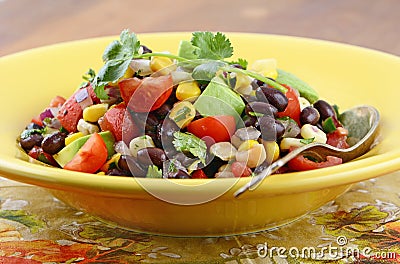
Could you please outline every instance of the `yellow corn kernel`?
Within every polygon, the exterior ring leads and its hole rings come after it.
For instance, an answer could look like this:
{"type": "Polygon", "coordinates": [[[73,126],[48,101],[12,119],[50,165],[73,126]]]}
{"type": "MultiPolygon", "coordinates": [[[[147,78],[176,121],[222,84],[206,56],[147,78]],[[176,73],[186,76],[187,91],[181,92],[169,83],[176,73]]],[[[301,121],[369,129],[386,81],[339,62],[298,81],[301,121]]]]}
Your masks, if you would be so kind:
{"type": "Polygon", "coordinates": [[[151,70],[157,74],[155,75],[167,75],[177,68],[176,67],[176,64],[169,58],[163,57],[159,57],[155,56],[151,58],[150,65],[151,70]]]}
{"type": "Polygon", "coordinates": [[[254,62],[249,69],[250,70],[255,72],[259,74],[269,78],[276,79],[278,75],[277,68],[277,63],[275,59],[271,58],[269,59],[262,59],[254,61],[254,62]]]}
{"type": "Polygon", "coordinates": [[[101,171],[96,174],[98,175],[105,175],[105,172],[103,171],[101,171]]]}
{"type": "Polygon", "coordinates": [[[280,152],[279,145],[274,141],[267,141],[263,140],[262,143],[265,149],[267,156],[266,162],[271,163],[275,161],[279,158],[280,152]]]}
{"type": "Polygon", "coordinates": [[[66,137],[65,141],[65,145],[67,145],[71,143],[77,139],[82,137],[85,135],[81,132],[77,132],[77,133],[70,134],[70,135],[66,137]]]}
{"type": "Polygon", "coordinates": [[[102,165],[101,171],[106,172],[107,172],[111,164],[118,164],[119,158],[120,160],[121,154],[119,153],[114,154],[103,166],[102,165]]]}
{"type": "Polygon", "coordinates": [[[201,93],[201,91],[197,82],[195,81],[188,81],[186,82],[182,82],[177,86],[176,93],[176,98],[181,101],[185,100],[188,101],[192,102],[196,100],[196,99],[201,93]]]}
{"type": "Polygon", "coordinates": [[[97,122],[99,119],[101,117],[107,112],[108,108],[108,104],[95,104],[85,108],[83,111],[83,119],[88,122],[97,122]]]}
{"type": "Polygon", "coordinates": [[[110,82],[108,83],[109,85],[114,87],[118,86],[118,82],[124,79],[130,78],[133,77],[134,73],[133,68],[132,70],[129,66],[128,68],[125,72],[123,76],[119,78],[116,82],[110,82]]]}
{"type": "Polygon", "coordinates": [[[245,141],[239,146],[238,151],[245,151],[250,149],[256,145],[259,144],[256,140],[247,140],[245,141]]]}
{"type": "Polygon", "coordinates": [[[183,128],[187,126],[194,118],[196,114],[196,111],[194,107],[191,102],[185,101],[181,101],[177,103],[176,103],[171,110],[169,117],[171,119],[179,126],[177,127],[183,128]]]}

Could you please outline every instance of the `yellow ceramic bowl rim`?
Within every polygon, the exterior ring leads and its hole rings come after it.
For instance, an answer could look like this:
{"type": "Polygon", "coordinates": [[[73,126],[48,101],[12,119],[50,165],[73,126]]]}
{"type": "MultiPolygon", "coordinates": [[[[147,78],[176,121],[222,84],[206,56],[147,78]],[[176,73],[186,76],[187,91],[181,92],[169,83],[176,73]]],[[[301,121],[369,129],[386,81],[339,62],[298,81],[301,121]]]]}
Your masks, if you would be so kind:
{"type": "MultiPolygon", "coordinates": [[[[341,185],[351,184],[385,174],[400,169],[400,149],[392,151],[363,159],[358,159],[338,166],[303,172],[296,172],[270,176],[255,190],[247,193],[240,198],[244,198],[248,195],[253,196],[274,195],[282,193],[294,193],[310,191],[341,185]]],[[[102,176],[59,169],[32,164],[15,157],[11,157],[0,153],[0,173],[8,178],[27,183],[59,190],[73,190],[78,192],[93,193],[107,196],[120,197],[141,197],[144,191],[142,187],[131,177],[102,176]]],[[[351,45],[321,40],[289,36],[267,35],[271,37],[292,39],[298,42],[309,42],[316,45],[337,45],[356,50],[375,53],[400,63],[400,58],[390,54],[351,45]]],[[[225,188],[237,181],[231,191],[235,190],[247,183],[251,178],[231,179],[210,179],[170,180],[182,185],[198,185],[210,181],[219,181],[221,188],[225,188]]],[[[7,60],[33,52],[43,52],[44,49],[53,48],[86,42],[108,39],[115,39],[116,35],[106,37],[65,42],[20,52],[2,57],[0,60],[7,60]]],[[[141,179],[152,183],[153,188],[173,193],[174,189],[167,189],[163,180],[157,179],[141,179]]],[[[138,36],[153,37],[166,35],[176,37],[186,37],[192,34],[187,32],[167,33],[156,33],[140,34],[138,36]]],[[[267,34],[240,33],[225,33],[236,37],[265,36],[267,34]]]]}

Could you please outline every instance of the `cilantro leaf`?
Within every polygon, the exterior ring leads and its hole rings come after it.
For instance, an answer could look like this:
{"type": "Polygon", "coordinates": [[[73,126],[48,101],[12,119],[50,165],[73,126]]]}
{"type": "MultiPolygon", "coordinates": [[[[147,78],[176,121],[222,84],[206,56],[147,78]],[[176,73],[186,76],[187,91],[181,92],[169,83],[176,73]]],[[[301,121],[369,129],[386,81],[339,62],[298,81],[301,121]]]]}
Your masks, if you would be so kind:
{"type": "Polygon", "coordinates": [[[128,68],[130,63],[134,56],[139,54],[140,42],[137,37],[135,33],[131,33],[126,29],[121,32],[120,36],[120,40],[115,40],[108,45],[103,53],[102,59],[105,63],[98,73],[93,79],[92,85],[97,96],[101,99],[106,99],[109,97],[104,90],[104,87],[110,82],[115,82],[122,77],[128,68]]]}
{"type": "Polygon", "coordinates": [[[173,134],[174,138],[173,142],[172,142],[174,146],[177,151],[185,152],[189,152],[190,153],[196,157],[199,158],[202,163],[205,164],[205,161],[207,153],[207,147],[204,141],[190,133],[185,133],[178,131],[173,134]]]}
{"type": "Polygon", "coordinates": [[[199,58],[209,59],[220,60],[231,57],[233,54],[233,48],[229,39],[227,39],[225,35],[219,32],[218,31],[215,35],[211,32],[193,32],[191,41],[192,45],[199,48],[196,52],[199,58]]]}
{"type": "Polygon", "coordinates": [[[316,138],[312,137],[314,138],[301,139],[300,141],[301,143],[306,145],[311,143],[315,141],[313,140],[316,138]]]}
{"type": "Polygon", "coordinates": [[[155,165],[150,165],[148,168],[146,176],[146,178],[162,178],[162,170],[160,169],[155,165]]]}
{"type": "Polygon", "coordinates": [[[101,83],[105,83],[106,84],[110,82],[114,82],[118,80],[121,76],[122,77],[129,66],[130,62],[130,60],[110,60],[105,63],[105,64],[100,70],[97,75],[98,80],[101,80],[101,83]]]}
{"type": "Polygon", "coordinates": [[[91,68],[89,68],[89,69],[82,77],[85,81],[90,82],[92,82],[94,79],[96,75],[95,71],[91,68]]]}
{"type": "Polygon", "coordinates": [[[204,81],[208,82],[212,80],[211,79],[215,77],[217,72],[221,67],[225,66],[225,63],[221,61],[210,61],[203,64],[201,64],[195,67],[192,74],[192,78],[198,81],[204,81]]]}
{"type": "Polygon", "coordinates": [[[104,51],[102,57],[103,61],[105,62],[110,60],[119,59],[122,57],[122,45],[119,41],[115,40],[109,44],[104,51]]]}
{"type": "Polygon", "coordinates": [[[124,52],[128,54],[130,53],[132,56],[140,54],[139,53],[140,46],[140,42],[138,39],[136,34],[134,33],[129,33],[129,30],[126,29],[122,31],[120,35],[120,41],[121,41],[124,52]]]}

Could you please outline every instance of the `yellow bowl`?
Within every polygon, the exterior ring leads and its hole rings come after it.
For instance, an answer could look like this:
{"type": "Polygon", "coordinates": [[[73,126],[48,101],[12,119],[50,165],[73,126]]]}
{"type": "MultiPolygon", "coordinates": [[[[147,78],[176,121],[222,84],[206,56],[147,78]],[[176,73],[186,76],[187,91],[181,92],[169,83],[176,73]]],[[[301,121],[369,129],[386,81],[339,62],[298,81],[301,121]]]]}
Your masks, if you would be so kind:
{"type": "MultiPolygon", "coordinates": [[[[151,233],[184,236],[202,236],[236,234],[262,230],[289,222],[326,203],[344,192],[354,183],[392,172],[400,168],[400,124],[398,116],[400,112],[398,76],[400,72],[400,58],[380,52],[337,43],[293,37],[253,34],[229,33],[237,57],[243,57],[251,61],[261,58],[276,58],[279,67],[297,75],[310,84],[319,92],[321,97],[340,106],[342,110],[361,104],[373,105],[381,112],[381,125],[380,144],[360,159],[338,166],[312,171],[270,176],[256,190],[245,193],[238,199],[233,198],[233,193],[250,179],[213,179],[173,180],[145,179],[92,175],[32,164],[17,157],[16,138],[31,118],[42,110],[55,95],[69,96],[81,82],[81,75],[91,67],[97,70],[101,67],[101,54],[113,37],[100,38],[66,43],[35,49],[0,58],[1,102],[0,107],[2,128],[0,132],[0,175],[15,180],[44,187],[50,190],[56,197],[70,205],[85,211],[104,220],[130,229],[151,233]]],[[[180,39],[190,39],[190,33],[139,34],[141,42],[156,51],[168,50],[175,53],[180,39]]]]}

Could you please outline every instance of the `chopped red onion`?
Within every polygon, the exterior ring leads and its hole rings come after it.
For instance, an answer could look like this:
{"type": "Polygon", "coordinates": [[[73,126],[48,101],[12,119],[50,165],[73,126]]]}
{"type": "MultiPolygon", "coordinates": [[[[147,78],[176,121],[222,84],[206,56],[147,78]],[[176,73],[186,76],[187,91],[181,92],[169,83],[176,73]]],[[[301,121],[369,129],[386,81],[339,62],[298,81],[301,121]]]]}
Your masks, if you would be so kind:
{"type": "Polygon", "coordinates": [[[90,97],[88,93],[87,88],[83,88],[75,94],[75,100],[78,102],[82,109],[84,109],[89,106],[92,105],[93,105],[93,101],[91,97],[90,97]]]}
{"type": "Polygon", "coordinates": [[[52,112],[49,108],[45,109],[40,115],[40,117],[41,121],[42,121],[47,118],[53,118],[54,116],[52,112]]]}

